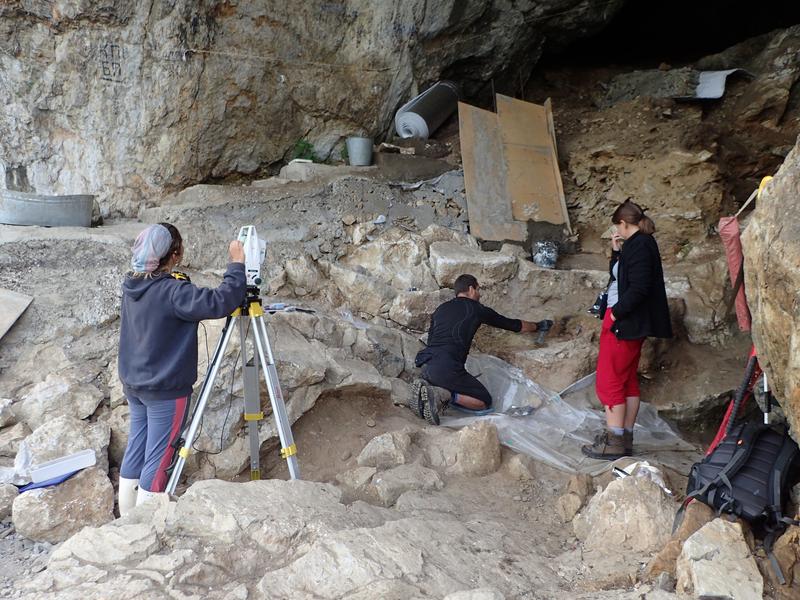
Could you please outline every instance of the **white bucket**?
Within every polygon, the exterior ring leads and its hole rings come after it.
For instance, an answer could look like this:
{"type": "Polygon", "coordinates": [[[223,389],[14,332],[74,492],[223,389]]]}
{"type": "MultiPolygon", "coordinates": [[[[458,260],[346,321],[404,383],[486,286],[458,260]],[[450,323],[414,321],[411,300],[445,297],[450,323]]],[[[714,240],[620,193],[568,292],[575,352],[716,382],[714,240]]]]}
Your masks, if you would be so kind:
{"type": "Polygon", "coordinates": [[[352,166],[369,166],[372,162],[372,154],[373,142],[371,138],[361,137],[351,137],[346,139],[346,145],[349,163],[352,166]]]}

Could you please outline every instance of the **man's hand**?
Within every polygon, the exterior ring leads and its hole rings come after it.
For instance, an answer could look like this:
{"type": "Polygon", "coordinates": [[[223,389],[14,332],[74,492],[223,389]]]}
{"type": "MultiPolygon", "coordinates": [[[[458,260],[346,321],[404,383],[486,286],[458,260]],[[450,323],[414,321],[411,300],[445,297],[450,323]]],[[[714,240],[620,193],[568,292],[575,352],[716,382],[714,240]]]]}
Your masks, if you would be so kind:
{"type": "Polygon", "coordinates": [[[552,320],[547,319],[537,322],[522,321],[522,326],[521,333],[531,333],[536,332],[547,331],[552,327],[554,323],[552,320]]]}
{"type": "Polygon", "coordinates": [[[617,321],[616,320],[615,315],[614,317],[613,310],[612,312],[609,308],[610,318],[610,320],[613,322],[617,321]]]}
{"type": "Polygon", "coordinates": [[[245,263],[245,256],[243,244],[239,240],[235,240],[230,242],[229,249],[229,254],[231,262],[238,263],[245,263]]]}

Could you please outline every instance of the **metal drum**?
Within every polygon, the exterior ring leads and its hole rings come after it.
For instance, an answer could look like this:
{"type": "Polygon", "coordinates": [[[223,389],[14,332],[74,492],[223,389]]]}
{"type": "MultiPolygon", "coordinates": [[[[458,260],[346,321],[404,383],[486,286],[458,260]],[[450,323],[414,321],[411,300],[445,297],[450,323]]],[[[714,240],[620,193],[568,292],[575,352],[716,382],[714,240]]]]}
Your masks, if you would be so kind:
{"type": "Polygon", "coordinates": [[[87,227],[91,225],[94,195],[44,195],[5,190],[0,190],[0,223],[15,225],[33,225],[50,227],[59,226],[76,226],[87,227]]]}

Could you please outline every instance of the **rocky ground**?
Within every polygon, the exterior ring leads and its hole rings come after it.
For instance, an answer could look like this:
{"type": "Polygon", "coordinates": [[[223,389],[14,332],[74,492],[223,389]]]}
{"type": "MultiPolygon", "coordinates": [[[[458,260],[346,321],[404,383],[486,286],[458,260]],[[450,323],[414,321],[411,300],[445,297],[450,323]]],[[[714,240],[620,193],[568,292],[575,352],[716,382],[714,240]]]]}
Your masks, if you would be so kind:
{"type": "MultiPolygon", "coordinates": [[[[647,398],[682,426],[711,431],[727,392],[737,385],[749,342],[724,314],[727,273],[713,225],[767,169],[774,167],[797,122],[795,101],[782,93],[791,76],[772,83],[735,83],[726,99],[711,107],[642,98],[611,104],[594,99],[617,72],[565,68],[540,74],[535,94],[553,96],[568,205],[579,235],[554,270],[537,268],[519,246],[486,251],[470,235],[457,140],[450,125],[434,145],[453,151],[444,160],[394,155],[367,169],[291,166],[277,177],[247,185],[196,185],[141,209],[138,221],[113,221],[93,230],[0,227],[0,285],[31,295],[36,300],[0,344],[0,583],[3,595],[31,598],[177,597],[242,598],[667,598],[679,593],[714,596],[789,598],[796,588],[778,588],[747,527],[718,519],[696,507],[674,536],[669,533],[686,473],[667,470],[678,497],[668,497],[647,477],[573,476],[500,447],[494,427],[485,423],[458,431],[425,427],[403,406],[430,310],[446,298],[455,275],[467,271],[480,278],[486,303],[507,314],[533,320],[550,317],[558,323],[544,345],[504,332],[480,332],[475,349],[501,358],[544,387],[557,391],[593,370],[599,323],[584,312],[606,281],[605,231],[610,207],[629,196],[642,200],[657,221],[676,336],[674,341],[648,344],[641,364],[647,398]],[[186,268],[197,283],[214,286],[224,265],[227,242],[242,224],[255,223],[268,242],[265,297],[312,308],[316,313],[279,313],[267,319],[289,412],[298,439],[305,482],[264,481],[238,485],[249,459],[242,429],[242,384],[232,377],[235,348],[226,357],[178,501],[114,520],[114,483],[125,442],[127,411],[116,374],[118,290],[133,239],[145,221],[176,223],[186,242],[186,268]],[[97,464],[61,486],[17,496],[13,483],[23,483],[35,464],[84,448],[94,448],[97,464]],[[758,160],[733,150],[757,143],[758,160]],[[726,129],[720,124],[739,112],[745,121],[726,129]],[[735,167],[749,174],[743,183],[730,176],[735,167]],[[714,572],[743,573],[742,579],[713,576],[714,572]],[[770,117],[782,105],[781,119],[770,117]]],[[[285,478],[284,465],[275,456],[275,430],[269,418],[260,427],[265,471],[285,478]]],[[[800,582],[797,529],[790,530],[776,550],[785,572],[800,582]]],[[[767,40],[750,53],[767,63],[783,52],[791,31],[774,43],[767,40]]],[[[222,323],[209,321],[200,334],[201,373],[222,323]]]]}

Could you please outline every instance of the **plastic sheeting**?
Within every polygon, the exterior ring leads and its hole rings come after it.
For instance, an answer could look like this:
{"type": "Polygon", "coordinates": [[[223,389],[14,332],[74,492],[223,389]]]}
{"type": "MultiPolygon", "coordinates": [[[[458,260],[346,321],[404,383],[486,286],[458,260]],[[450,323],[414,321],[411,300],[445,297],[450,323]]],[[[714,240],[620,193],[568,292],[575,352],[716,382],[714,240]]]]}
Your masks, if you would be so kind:
{"type": "Polygon", "coordinates": [[[400,108],[395,115],[395,127],[397,134],[400,138],[413,138],[426,139],[456,110],[459,97],[457,85],[448,81],[442,81],[435,84],[400,108]]]}
{"type": "MultiPolygon", "coordinates": [[[[478,378],[487,388],[494,398],[496,413],[481,417],[465,416],[451,409],[442,417],[442,426],[459,428],[481,419],[487,419],[496,425],[501,443],[517,451],[566,472],[580,472],[596,475],[610,468],[611,463],[585,457],[580,450],[581,445],[592,442],[596,434],[605,428],[605,418],[594,398],[594,374],[582,379],[560,393],[547,390],[529,379],[517,368],[495,357],[481,354],[469,356],[466,369],[478,378]],[[503,413],[517,406],[533,406],[537,409],[529,416],[510,416],[503,413]]],[[[637,456],[650,456],[684,474],[688,474],[690,467],[700,456],[697,448],[681,439],[650,405],[642,402],[634,433],[637,456]]]]}

